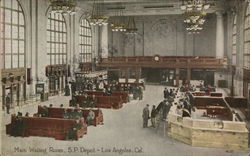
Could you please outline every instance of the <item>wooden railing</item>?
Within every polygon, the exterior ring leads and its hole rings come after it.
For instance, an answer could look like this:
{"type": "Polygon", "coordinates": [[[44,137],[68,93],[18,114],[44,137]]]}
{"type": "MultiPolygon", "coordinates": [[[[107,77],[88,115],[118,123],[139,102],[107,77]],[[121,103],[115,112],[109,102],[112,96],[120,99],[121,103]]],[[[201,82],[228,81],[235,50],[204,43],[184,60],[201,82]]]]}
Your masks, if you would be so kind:
{"type": "Polygon", "coordinates": [[[227,63],[226,59],[218,59],[214,57],[205,57],[181,56],[165,56],[161,57],[160,56],[158,60],[155,60],[155,57],[151,56],[147,56],[143,57],[141,56],[137,56],[139,57],[111,57],[102,59],[102,61],[97,65],[104,67],[127,67],[131,66],[148,67],[159,67],[180,68],[213,68],[211,69],[225,68],[227,67],[227,63]]]}

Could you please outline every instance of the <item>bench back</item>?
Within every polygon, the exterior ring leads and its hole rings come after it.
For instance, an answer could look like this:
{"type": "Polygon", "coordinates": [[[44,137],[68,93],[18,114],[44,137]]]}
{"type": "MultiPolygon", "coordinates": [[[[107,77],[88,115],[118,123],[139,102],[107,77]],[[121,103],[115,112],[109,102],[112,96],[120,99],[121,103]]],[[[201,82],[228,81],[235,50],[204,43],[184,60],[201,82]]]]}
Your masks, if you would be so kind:
{"type": "MultiPolygon", "coordinates": [[[[74,124],[78,122],[82,124],[83,126],[84,120],[80,119],[66,119],[56,118],[38,117],[17,117],[20,119],[24,121],[26,129],[28,130],[31,129],[39,129],[43,130],[45,129],[61,131],[66,131],[73,127],[74,124]]],[[[16,116],[12,116],[12,121],[18,120],[16,116]]]]}
{"type": "MultiPolygon", "coordinates": [[[[49,116],[49,117],[54,118],[63,118],[63,114],[65,109],[66,109],[67,112],[72,112],[73,108],[60,108],[53,107],[51,108],[52,107],[48,108],[49,116]]],[[[90,110],[88,109],[74,109],[74,111],[76,111],[81,110],[81,111],[83,114],[84,119],[82,120],[86,119],[87,116],[90,110]]],[[[93,109],[91,110],[95,113],[95,117],[103,116],[103,114],[101,110],[99,109],[93,109]]],[[[39,111],[39,107],[40,109],[41,111],[41,108],[40,108],[41,106],[38,106],[38,113],[40,113],[39,111]]]]}

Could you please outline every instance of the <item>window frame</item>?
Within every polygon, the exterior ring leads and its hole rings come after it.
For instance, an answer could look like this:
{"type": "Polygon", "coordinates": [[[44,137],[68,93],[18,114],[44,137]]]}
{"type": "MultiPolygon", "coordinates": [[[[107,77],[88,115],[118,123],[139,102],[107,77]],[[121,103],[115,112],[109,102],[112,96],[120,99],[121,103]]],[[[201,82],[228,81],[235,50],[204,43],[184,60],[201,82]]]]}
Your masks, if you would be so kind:
{"type": "Polygon", "coordinates": [[[80,20],[79,29],[79,62],[82,62],[87,63],[92,62],[92,29],[90,25],[88,20],[83,18],[80,20]]]}
{"type": "Polygon", "coordinates": [[[47,64],[51,65],[66,64],[67,62],[67,28],[66,21],[63,15],[62,14],[54,13],[49,13],[47,20],[47,31],[46,29],[47,35],[47,64]]]}
{"type": "Polygon", "coordinates": [[[26,66],[26,27],[25,22],[26,24],[25,15],[23,9],[19,1],[15,0],[1,0],[0,3],[0,15],[1,17],[0,24],[2,28],[2,32],[0,37],[0,41],[2,45],[1,48],[2,53],[1,54],[3,57],[3,69],[21,68],[25,68],[26,66]],[[10,18],[10,21],[7,21],[7,18],[10,18]],[[7,27],[10,30],[6,31],[7,27]],[[7,47],[6,44],[7,42],[9,42],[7,47]],[[6,1],[10,1],[7,4],[6,1]],[[16,14],[18,14],[16,16],[12,16],[16,14]],[[17,17],[15,18],[12,17],[17,17]]]}

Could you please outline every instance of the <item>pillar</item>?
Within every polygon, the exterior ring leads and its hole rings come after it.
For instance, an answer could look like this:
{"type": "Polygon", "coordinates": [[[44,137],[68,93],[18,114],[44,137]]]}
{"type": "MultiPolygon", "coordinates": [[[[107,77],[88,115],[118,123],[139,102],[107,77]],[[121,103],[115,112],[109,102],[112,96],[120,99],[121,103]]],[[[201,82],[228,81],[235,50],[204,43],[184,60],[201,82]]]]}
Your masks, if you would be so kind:
{"type": "Polygon", "coordinates": [[[101,29],[100,35],[101,37],[101,42],[100,40],[101,44],[100,50],[99,53],[100,51],[100,56],[103,58],[107,58],[108,56],[108,25],[104,25],[100,27],[101,29]]]}
{"type": "Polygon", "coordinates": [[[2,85],[2,109],[0,110],[5,110],[5,102],[6,92],[5,85],[2,85]]]}
{"type": "Polygon", "coordinates": [[[187,82],[190,83],[191,77],[191,68],[187,68],[187,82]]]}
{"type": "Polygon", "coordinates": [[[175,75],[176,83],[176,87],[179,87],[179,75],[180,71],[179,68],[176,68],[175,71],[175,75]]]}
{"type": "Polygon", "coordinates": [[[222,12],[218,11],[220,12],[216,12],[217,17],[216,32],[216,58],[224,58],[224,31],[223,20],[223,16],[222,12]]]}
{"type": "Polygon", "coordinates": [[[141,79],[141,69],[142,68],[138,67],[136,69],[136,81],[138,84],[140,77],[141,79]]]}
{"type": "MultiPolygon", "coordinates": [[[[221,11],[217,11],[216,14],[217,15],[216,22],[217,20],[216,25],[216,58],[218,59],[220,59],[224,58],[224,32],[223,17],[223,13],[221,11]]],[[[218,71],[214,73],[215,86],[218,86],[218,80],[223,79],[224,79],[224,74],[219,71],[218,71]]]]}
{"type": "Polygon", "coordinates": [[[128,83],[129,75],[129,71],[128,70],[130,69],[126,68],[125,69],[125,82],[128,83]]]}

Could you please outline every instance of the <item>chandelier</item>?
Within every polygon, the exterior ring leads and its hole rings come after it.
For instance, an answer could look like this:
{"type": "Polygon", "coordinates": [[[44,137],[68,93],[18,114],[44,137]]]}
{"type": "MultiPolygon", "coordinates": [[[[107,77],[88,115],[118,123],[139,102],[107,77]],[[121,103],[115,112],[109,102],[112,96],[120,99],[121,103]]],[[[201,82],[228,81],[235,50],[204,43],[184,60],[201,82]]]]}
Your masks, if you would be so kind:
{"type": "Polygon", "coordinates": [[[114,32],[125,32],[127,31],[125,21],[125,17],[123,16],[123,12],[124,11],[120,10],[118,12],[117,10],[116,16],[111,24],[111,30],[114,32]]]}
{"type": "Polygon", "coordinates": [[[126,34],[137,34],[137,30],[138,30],[136,27],[134,17],[129,17],[127,26],[126,27],[126,34]]]}
{"type": "Polygon", "coordinates": [[[103,8],[104,10],[104,0],[94,0],[92,12],[91,16],[89,17],[89,21],[90,25],[100,25],[98,26],[106,25],[109,23],[107,22],[109,17],[104,15],[103,12],[104,12],[103,8]]]}
{"type": "Polygon", "coordinates": [[[50,0],[51,13],[55,13],[70,14],[74,14],[75,12],[76,4],[76,0],[50,0]]]}
{"type": "Polygon", "coordinates": [[[207,0],[182,0],[181,10],[185,12],[183,13],[184,19],[184,23],[186,23],[186,30],[190,33],[198,33],[203,29],[203,25],[205,22],[205,18],[206,14],[205,10],[209,9],[210,8],[210,4],[207,3],[207,0]]]}

